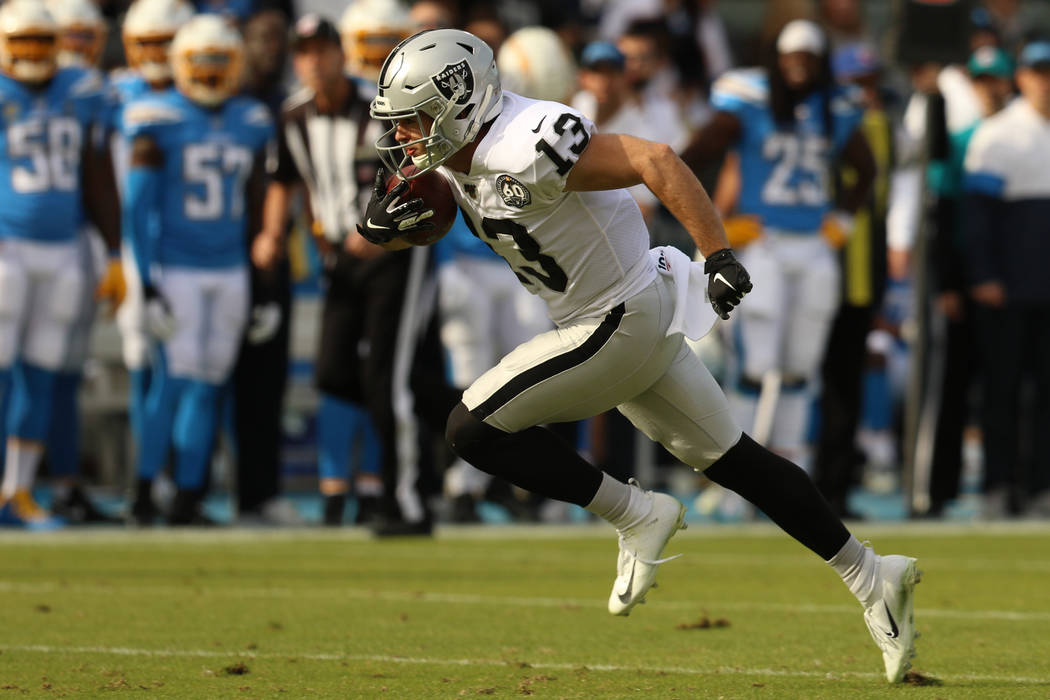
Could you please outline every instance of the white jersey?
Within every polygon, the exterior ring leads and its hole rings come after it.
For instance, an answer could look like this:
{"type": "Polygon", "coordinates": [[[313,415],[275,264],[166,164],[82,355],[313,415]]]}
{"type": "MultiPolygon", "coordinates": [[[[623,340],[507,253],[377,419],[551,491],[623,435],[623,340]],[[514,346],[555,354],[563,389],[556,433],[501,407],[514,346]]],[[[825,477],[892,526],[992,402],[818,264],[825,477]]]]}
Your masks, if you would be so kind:
{"type": "Polygon", "coordinates": [[[577,319],[601,315],[640,292],[653,282],[657,273],[649,255],[649,235],[637,205],[627,190],[564,192],[566,177],[595,130],[594,124],[576,110],[559,103],[532,100],[504,91],[502,111],[476,149],[469,175],[441,167],[441,171],[452,181],[453,191],[473,232],[509,263],[525,287],[545,300],[552,320],[560,326],[577,319]]]}

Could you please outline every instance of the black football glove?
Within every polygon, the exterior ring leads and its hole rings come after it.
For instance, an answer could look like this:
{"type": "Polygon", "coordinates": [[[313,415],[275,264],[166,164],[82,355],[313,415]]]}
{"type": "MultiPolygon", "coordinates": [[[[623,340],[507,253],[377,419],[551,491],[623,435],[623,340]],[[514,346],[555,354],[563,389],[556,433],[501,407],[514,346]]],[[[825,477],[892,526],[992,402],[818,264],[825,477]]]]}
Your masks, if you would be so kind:
{"type": "Polygon", "coordinates": [[[707,257],[704,267],[704,273],[709,274],[708,295],[711,303],[716,313],[723,319],[728,319],[730,311],[741,302],[744,295],[752,290],[753,285],[746,270],[735,258],[731,249],[727,248],[718,251],[707,257]]]}
{"type": "Polygon", "coordinates": [[[381,245],[387,243],[403,235],[423,232],[435,228],[434,223],[425,220],[433,216],[433,210],[425,208],[422,198],[415,198],[403,203],[399,202],[401,196],[405,194],[409,187],[408,181],[399,182],[389,193],[385,192],[386,173],[384,168],[380,168],[377,173],[371,198],[366,208],[364,222],[357,225],[357,230],[365,239],[374,244],[381,245]]]}

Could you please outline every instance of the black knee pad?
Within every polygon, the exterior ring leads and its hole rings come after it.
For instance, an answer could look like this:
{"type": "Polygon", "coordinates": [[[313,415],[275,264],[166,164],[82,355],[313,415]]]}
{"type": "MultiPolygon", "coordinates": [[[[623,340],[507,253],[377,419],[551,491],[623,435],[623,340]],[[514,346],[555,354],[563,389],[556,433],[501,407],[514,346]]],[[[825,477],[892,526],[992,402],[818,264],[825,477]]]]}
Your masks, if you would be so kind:
{"type": "Polygon", "coordinates": [[[469,462],[478,449],[506,435],[503,431],[488,425],[471,414],[463,403],[459,402],[452,410],[449,415],[446,427],[446,440],[450,448],[459,456],[469,462]]]}

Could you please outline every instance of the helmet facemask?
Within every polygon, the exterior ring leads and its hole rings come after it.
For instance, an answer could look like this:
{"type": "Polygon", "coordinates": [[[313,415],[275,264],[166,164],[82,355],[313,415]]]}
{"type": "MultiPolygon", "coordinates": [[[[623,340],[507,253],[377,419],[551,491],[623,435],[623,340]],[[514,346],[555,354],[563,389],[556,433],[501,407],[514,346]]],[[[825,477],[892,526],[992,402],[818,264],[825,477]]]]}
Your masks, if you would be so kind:
{"type": "Polygon", "coordinates": [[[233,95],[239,87],[242,64],[242,57],[239,52],[231,50],[210,49],[206,50],[185,51],[173,57],[175,77],[179,90],[198,103],[211,107],[217,106],[233,95]]]}
{"type": "Polygon", "coordinates": [[[373,118],[394,123],[375,144],[384,163],[405,179],[412,179],[441,165],[476,138],[484,125],[500,114],[502,104],[498,73],[490,48],[474,35],[457,30],[435,30],[418,33],[395,48],[384,64],[378,83],[378,93],[371,105],[370,113],[373,118]],[[406,143],[391,143],[397,135],[398,123],[414,120],[422,136],[406,143]],[[409,157],[404,149],[411,146],[420,147],[423,152],[409,157]],[[418,170],[410,176],[404,169],[411,162],[418,170]]]}
{"type": "Polygon", "coordinates": [[[55,34],[37,33],[31,33],[7,35],[0,39],[0,68],[6,73],[17,80],[34,83],[47,81],[52,77],[57,69],[57,42],[55,34]]]}
{"type": "Polygon", "coordinates": [[[168,52],[174,36],[173,32],[164,34],[144,35],[124,38],[125,48],[129,66],[135,70],[148,82],[153,85],[168,83],[172,80],[172,71],[168,59],[168,52]]]}
{"type": "Polygon", "coordinates": [[[96,67],[101,59],[106,37],[106,32],[104,28],[85,24],[62,26],[58,35],[58,64],[65,66],[96,67]]]}

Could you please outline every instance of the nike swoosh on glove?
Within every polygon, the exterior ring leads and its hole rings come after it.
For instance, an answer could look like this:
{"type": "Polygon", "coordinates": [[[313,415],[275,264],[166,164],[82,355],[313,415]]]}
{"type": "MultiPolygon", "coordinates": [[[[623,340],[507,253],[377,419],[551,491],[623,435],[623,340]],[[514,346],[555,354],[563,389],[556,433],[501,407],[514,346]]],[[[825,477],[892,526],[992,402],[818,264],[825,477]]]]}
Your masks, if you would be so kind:
{"type": "Polygon", "coordinates": [[[151,284],[146,284],[143,290],[145,302],[145,319],[147,328],[151,335],[162,341],[167,341],[174,335],[177,324],[169,303],[159,290],[151,284]]]}
{"type": "Polygon", "coordinates": [[[735,258],[731,249],[724,248],[707,257],[704,267],[704,272],[709,275],[708,296],[715,311],[722,319],[727,320],[732,309],[740,303],[744,295],[752,290],[753,286],[746,270],[735,258]]]}
{"type": "Polygon", "coordinates": [[[400,199],[409,189],[409,181],[402,181],[388,192],[385,191],[386,173],[384,168],[380,168],[377,173],[370,200],[366,208],[364,222],[358,224],[357,230],[365,239],[374,244],[381,245],[387,243],[403,235],[424,232],[434,228],[434,223],[425,220],[433,216],[433,210],[425,208],[422,198],[415,198],[401,204],[400,199]]]}

